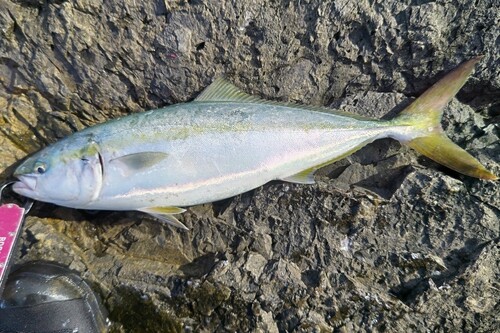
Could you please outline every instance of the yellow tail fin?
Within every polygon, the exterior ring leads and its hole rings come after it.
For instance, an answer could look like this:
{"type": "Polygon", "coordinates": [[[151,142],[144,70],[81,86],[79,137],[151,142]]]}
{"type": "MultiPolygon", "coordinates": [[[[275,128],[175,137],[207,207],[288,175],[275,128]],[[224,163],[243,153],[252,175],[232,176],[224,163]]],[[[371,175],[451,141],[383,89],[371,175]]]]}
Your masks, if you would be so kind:
{"type": "Polygon", "coordinates": [[[411,125],[416,128],[420,134],[415,138],[404,143],[431,159],[454,170],[466,175],[478,178],[490,180],[495,180],[499,178],[490,172],[476,159],[446,137],[440,123],[444,108],[464,84],[471,73],[475,65],[482,57],[477,57],[463,63],[452,71],[426,91],[402,112],[395,120],[397,123],[411,125]]]}

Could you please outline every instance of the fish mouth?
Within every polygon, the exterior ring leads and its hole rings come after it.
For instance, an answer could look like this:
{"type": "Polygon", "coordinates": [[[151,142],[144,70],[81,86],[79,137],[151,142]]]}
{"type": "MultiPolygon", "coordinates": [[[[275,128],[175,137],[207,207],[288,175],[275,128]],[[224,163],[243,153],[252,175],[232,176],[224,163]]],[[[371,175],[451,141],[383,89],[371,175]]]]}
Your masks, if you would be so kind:
{"type": "Polygon", "coordinates": [[[16,176],[19,180],[20,181],[15,182],[13,186],[12,187],[13,191],[21,195],[31,197],[35,190],[36,189],[37,181],[36,177],[27,175],[18,175],[16,176]]]}

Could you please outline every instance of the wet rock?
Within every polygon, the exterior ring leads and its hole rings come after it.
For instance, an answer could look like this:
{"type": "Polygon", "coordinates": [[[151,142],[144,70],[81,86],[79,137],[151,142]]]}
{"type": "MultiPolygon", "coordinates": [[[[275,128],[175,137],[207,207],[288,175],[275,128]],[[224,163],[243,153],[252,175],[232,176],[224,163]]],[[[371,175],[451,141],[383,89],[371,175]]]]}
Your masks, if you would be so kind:
{"type": "MultiPolygon", "coordinates": [[[[275,182],[225,201],[190,208],[182,217],[190,231],[174,230],[140,213],[102,212],[95,214],[37,203],[27,220],[16,259],[18,263],[37,259],[54,260],[81,272],[103,296],[116,332],[143,331],[197,332],[202,331],[308,332],[341,331],[497,331],[500,198],[499,184],[465,177],[438,165],[394,141],[381,140],[317,172],[317,184],[309,186],[275,182]]],[[[496,173],[500,174],[498,116],[500,81],[497,46],[500,6],[493,0],[471,3],[460,1],[386,1],[378,3],[347,1],[189,1],[19,1],[0,2],[0,179],[9,177],[17,161],[47,144],[84,127],[124,115],[192,99],[217,76],[225,76],[247,92],[276,100],[338,107],[357,114],[379,118],[393,116],[451,67],[477,54],[485,55],[472,77],[446,110],[443,124],[448,135],[496,173]]]]}

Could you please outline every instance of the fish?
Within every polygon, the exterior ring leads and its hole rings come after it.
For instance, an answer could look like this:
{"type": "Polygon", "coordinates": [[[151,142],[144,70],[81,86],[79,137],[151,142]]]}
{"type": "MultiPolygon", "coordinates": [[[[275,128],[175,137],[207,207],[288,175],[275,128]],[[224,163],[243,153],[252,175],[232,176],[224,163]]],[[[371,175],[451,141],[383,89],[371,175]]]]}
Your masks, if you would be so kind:
{"type": "Polygon", "coordinates": [[[449,139],[445,134],[440,124],[444,108],[465,83],[481,57],[476,57],[462,63],[427,90],[394,118],[387,120],[372,119],[328,108],[270,101],[247,94],[223,78],[216,79],[192,102],[171,105],[163,108],[126,116],[89,127],[60,140],[27,158],[15,169],[14,176],[18,179],[12,187],[16,193],[36,200],[76,209],[125,211],[134,210],[150,214],[177,227],[188,229],[175,216],[184,212],[186,207],[225,199],[251,190],[273,180],[279,180],[303,184],[313,184],[315,170],[350,155],[375,140],[389,137],[397,140],[433,160],[464,175],[487,180],[499,179],[476,159],[449,139]]]}

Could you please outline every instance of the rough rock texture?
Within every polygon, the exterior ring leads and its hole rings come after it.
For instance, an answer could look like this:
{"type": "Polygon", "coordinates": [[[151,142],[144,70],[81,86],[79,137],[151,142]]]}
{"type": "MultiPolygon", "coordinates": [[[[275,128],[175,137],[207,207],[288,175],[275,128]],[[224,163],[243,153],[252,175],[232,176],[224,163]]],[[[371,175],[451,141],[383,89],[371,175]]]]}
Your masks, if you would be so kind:
{"type": "MultiPolygon", "coordinates": [[[[197,332],[230,331],[275,332],[383,331],[392,332],[462,331],[491,332],[499,330],[500,289],[500,190],[498,182],[481,181],[453,173],[391,140],[382,140],[318,172],[317,185],[309,186],[275,182],[223,202],[193,207],[182,218],[191,231],[174,230],[142,214],[109,212],[94,214],[38,203],[28,218],[16,262],[41,259],[58,261],[82,273],[102,295],[116,332],[197,332]]],[[[449,69],[474,55],[485,55],[471,79],[451,104],[443,122],[450,137],[499,174],[500,65],[498,60],[500,8],[498,1],[396,1],[307,0],[287,1],[115,1],[79,0],[72,1],[0,0],[0,180],[9,177],[16,163],[26,155],[78,129],[119,116],[193,99],[216,76],[224,75],[245,91],[276,100],[339,106],[359,114],[380,117],[400,109],[449,69]]]]}

